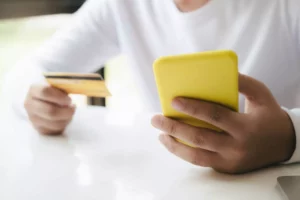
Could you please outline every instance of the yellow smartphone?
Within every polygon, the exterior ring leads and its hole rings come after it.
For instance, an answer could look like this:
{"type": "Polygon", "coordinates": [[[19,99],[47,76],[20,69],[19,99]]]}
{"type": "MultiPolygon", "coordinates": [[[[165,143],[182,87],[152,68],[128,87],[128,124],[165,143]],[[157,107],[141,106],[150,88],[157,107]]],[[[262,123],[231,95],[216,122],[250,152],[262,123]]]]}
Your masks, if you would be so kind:
{"type": "MultiPolygon", "coordinates": [[[[238,111],[238,58],[235,52],[228,50],[219,50],[215,51],[209,51],[197,53],[171,56],[167,56],[159,58],[154,62],[153,67],[154,73],[162,110],[164,116],[172,118],[194,126],[201,127],[221,131],[220,129],[209,124],[179,112],[174,109],[171,105],[172,100],[176,97],[184,97],[202,100],[222,105],[234,111],[238,111]]],[[[183,140],[182,142],[186,144],[183,140]]]]}

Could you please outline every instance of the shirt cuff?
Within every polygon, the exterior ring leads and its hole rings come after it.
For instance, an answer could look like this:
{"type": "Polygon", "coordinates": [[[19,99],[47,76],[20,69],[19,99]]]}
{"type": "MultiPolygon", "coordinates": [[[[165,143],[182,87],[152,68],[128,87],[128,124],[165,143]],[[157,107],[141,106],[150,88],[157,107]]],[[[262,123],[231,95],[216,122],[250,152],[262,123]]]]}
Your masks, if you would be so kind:
{"type": "Polygon", "coordinates": [[[293,109],[291,110],[284,108],[282,108],[286,111],[290,118],[294,126],[294,128],[296,136],[296,147],[294,152],[292,156],[288,161],[284,162],[284,164],[289,164],[293,163],[300,162],[300,108],[293,109]]]}

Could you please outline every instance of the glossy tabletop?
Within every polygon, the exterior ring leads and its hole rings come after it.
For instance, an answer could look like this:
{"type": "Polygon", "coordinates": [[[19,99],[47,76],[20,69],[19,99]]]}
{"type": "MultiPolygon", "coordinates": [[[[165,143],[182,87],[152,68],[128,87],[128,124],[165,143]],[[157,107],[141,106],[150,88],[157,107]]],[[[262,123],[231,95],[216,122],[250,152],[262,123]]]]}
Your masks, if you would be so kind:
{"type": "Polygon", "coordinates": [[[152,114],[136,114],[112,112],[105,109],[88,107],[78,109],[74,119],[63,136],[55,137],[40,136],[28,122],[17,117],[12,114],[2,114],[0,136],[0,199],[11,200],[64,200],[68,199],[77,200],[181,200],[187,199],[192,200],[280,200],[281,196],[276,186],[278,176],[289,175],[300,175],[300,165],[278,166],[244,175],[234,176],[217,173],[210,169],[197,167],[187,163],[168,153],[158,141],[158,131],[151,127],[150,122],[152,114]]]}

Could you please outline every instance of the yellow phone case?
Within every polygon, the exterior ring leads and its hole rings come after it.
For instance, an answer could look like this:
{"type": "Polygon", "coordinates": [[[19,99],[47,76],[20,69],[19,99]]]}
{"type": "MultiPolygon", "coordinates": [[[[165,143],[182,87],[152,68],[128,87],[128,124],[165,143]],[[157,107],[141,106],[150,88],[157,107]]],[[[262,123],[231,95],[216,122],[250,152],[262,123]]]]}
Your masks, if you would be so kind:
{"type": "Polygon", "coordinates": [[[233,110],[238,112],[238,58],[234,51],[226,50],[219,50],[217,51],[210,51],[198,53],[172,56],[161,57],[154,62],[153,68],[161,105],[164,116],[179,120],[191,125],[221,131],[220,129],[209,124],[179,112],[174,109],[171,105],[172,100],[176,97],[184,97],[203,100],[220,104],[233,110]]]}

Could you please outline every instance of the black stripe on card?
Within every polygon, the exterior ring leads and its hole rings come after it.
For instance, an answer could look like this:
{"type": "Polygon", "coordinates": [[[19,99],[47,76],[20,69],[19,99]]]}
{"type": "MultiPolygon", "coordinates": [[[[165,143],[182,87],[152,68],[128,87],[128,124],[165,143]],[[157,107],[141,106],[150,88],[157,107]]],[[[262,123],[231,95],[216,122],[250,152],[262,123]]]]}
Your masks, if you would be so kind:
{"type": "Polygon", "coordinates": [[[104,80],[100,77],[87,77],[71,76],[45,76],[45,78],[50,79],[65,79],[80,80],[104,80]]]}

